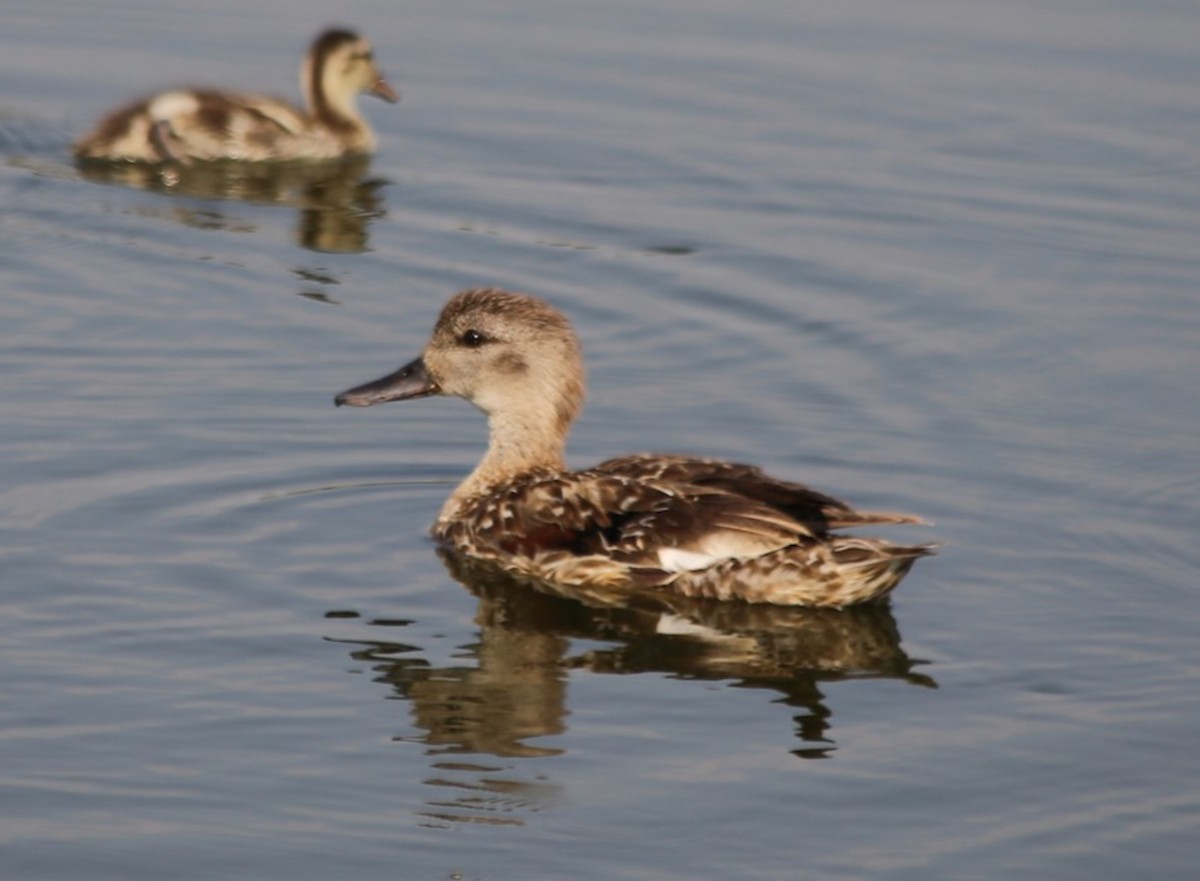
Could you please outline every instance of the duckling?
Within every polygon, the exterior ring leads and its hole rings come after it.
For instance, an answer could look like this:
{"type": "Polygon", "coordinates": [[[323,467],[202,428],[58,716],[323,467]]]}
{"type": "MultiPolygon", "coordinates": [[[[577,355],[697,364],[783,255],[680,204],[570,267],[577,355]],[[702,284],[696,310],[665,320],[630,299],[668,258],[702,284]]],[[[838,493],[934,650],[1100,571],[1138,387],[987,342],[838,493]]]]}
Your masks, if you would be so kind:
{"type": "Polygon", "coordinates": [[[490,438],[484,459],[447,499],[430,531],[436,540],[455,553],[485,561],[515,575],[553,584],[614,590],[652,588],[673,590],[685,596],[814,607],[840,607],[885,598],[919,558],[933,553],[931,544],[899,545],[880,539],[842,535],[835,530],[869,524],[915,524],[923,521],[908,514],[862,512],[803,485],[773,478],[754,466],[676,455],[640,454],[611,459],[584,471],[569,471],[564,464],[565,440],[586,394],[580,343],[565,316],[539,298],[490,288],[459,292],[447,302],[421,355],[392,374],[336,395],[335,404],[362,407],[441,394],[463,397],[487,414],[490,438]]]}
{"type": "Polygon", "coordinates": [[[372,152],[378,140],[355,104],[358,93],[367,92],[394,104],[400,97],[376,67],[370,43],[353,32],[332,28],[319,35],[312,44],[301,66],[301,86],[307,106],[307,113],[277,98],[209,89],[180,89],[163,92],[119,108],[101,120],[93,131],[74,144],[74,156],[80,160],[121,161],[153,163],[216,160],[262,161],[304,159],[317,160],[372,152]]]}

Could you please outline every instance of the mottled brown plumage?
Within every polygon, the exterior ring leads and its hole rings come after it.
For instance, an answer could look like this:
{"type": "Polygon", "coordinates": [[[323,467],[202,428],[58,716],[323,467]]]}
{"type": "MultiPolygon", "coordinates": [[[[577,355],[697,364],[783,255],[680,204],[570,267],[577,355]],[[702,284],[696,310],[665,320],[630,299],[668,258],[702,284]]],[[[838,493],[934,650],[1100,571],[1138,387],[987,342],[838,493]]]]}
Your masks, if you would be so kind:
{"type": "Polygon", "coordinates": [[[258,161],[331,158],[374,151],[376,136],[357,109],[356,96],[365,91],[394,103],[399,98],[375,65],[370,43],[352,32],[332,28],[317,36],[304,59],[300,81],[308,109],[302,111],[285,101],[267,96],[202,88],[173,89],[133,102],[109,114],[73,146],[76,159],[156,163],[219,160],[258,161]]]}
{"type": "Polygon", "coordinates": [[[644,454],[611,459],[585,471],[569,472],[563,462],[564,441],[584,397],[584,373],[578,342],[565,317],[537,298],[493,289],[473,289],[449,300],[421,357],[392,374],[338,395],[336,403],[360,406],[438,394],[463,396],[489,415],[490,449],[474,472],[450,495],[432,529],[433,536],[456,552],[492,562],[516,574],[554,583],[618,589],[637,587],[670,589],[687,596],[806,606],[844,606],[886,597],[918,558],[932,553],[930,545],[897,545],[884,540],[842,535],[835,530],[867,524],[910,524],[922,521],[906,514],[857,512],[845,503],[796,483],[774,479],[753,466],[685,456],[644,454]]]}

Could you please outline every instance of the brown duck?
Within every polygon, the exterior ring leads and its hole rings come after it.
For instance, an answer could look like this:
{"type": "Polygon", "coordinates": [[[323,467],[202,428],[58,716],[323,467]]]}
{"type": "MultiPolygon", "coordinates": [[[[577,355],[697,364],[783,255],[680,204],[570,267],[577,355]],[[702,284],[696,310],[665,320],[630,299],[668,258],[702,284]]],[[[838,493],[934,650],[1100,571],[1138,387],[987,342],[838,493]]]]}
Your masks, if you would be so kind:
{"type": "Polygon", "coordinates": [[[612,459],[584,471],[568,471],[563,459],[566,437],[585,397],[584,371],[578,340],[565,316],[538,298],[494,289],[471,289],[454,296],[444,307],[422,355],[394,373],[337,395],[337,405],[365,406],[433,395],[459,395],[488,415],[490,442],[483,460],[447,500],[431,530],[435,539],[459,554],[486,560],[514,574],[557,584],[618,589],[646,587],[672,590],[688,596],[803,606],[840,607],[886,597],[919,558],[933,553],[930,545],[897,545],[885,540],[844,535],[836,530],[870,524],[911,524],[923,521],[906,514],[859,512],[840,501],[796,483],[774,479],[753,466],[675,455],[641,454],[612,459]]]}

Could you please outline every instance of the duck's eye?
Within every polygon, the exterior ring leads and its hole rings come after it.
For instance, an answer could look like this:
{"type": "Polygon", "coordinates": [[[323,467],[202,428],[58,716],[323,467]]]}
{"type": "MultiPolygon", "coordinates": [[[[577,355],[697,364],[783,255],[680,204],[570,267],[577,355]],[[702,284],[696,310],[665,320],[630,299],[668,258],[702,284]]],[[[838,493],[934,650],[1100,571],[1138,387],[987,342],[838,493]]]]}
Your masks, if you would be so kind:
{"type": "Polygon", "coordinates": [[[488,338],[482,333],[474,329],[468,329],[461,334],[459,338],[460,343],[471,348],[476,348],[488,342],[488,338]]]}

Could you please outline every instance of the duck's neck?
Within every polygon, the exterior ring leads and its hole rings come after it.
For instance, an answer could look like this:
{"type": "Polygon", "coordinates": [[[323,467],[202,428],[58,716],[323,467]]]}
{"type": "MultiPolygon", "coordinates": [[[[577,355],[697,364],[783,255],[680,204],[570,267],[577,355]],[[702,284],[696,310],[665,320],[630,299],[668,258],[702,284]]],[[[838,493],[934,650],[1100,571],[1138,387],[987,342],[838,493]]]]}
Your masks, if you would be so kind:
{"type": "Polygon", "coordinates": [[[302,79],[305,100],[310,116],[324,127],[334,131],[365,135],[369,130],[357,106],[357,93],[328,73],[328,59],[306,60],[302,79]]]}
{"type": "Polygon", "coordinates": [[[491,492],[499,485],[531,473],[564,472],[565,431],[548,430],[548,426],[555,426],[555,420],[542,413],[492,413],[489,417],[489,445],[486,454],[471,474],[448,498],[438,518],[439,524],[455,519],[468,501],[491,492]]]}

